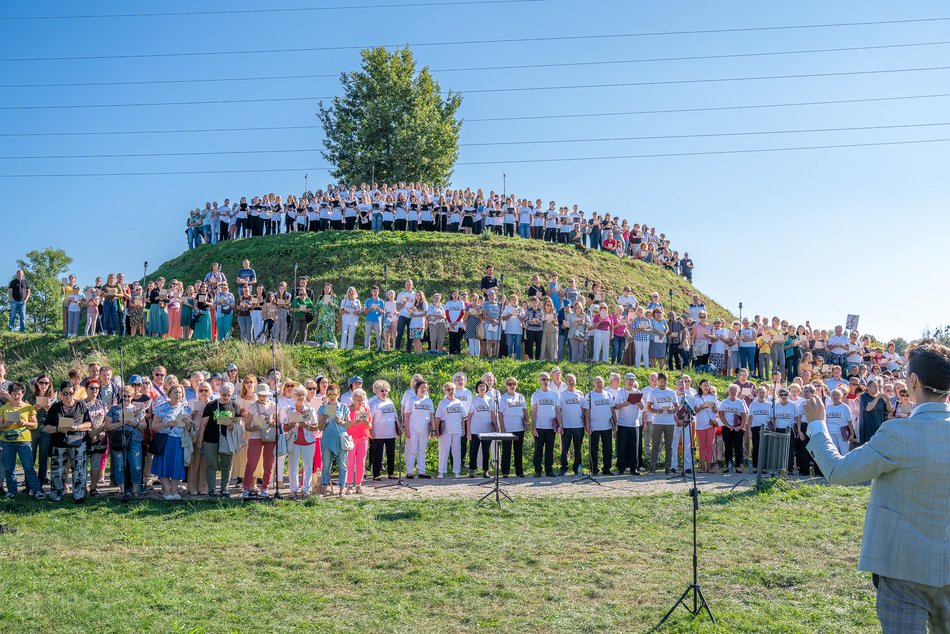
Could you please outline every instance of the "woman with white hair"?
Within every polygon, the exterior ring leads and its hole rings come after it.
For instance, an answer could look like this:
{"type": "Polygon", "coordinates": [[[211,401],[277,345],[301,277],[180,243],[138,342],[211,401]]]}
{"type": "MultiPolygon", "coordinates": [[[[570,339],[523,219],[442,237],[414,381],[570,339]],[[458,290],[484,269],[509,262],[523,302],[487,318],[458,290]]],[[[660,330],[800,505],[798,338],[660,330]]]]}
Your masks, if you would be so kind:
{"type": "Polygon", "coordinates": [[[373,421],[373,425],[370,443],[370,460],[372,477],[374,481],[380,480],[384,452],[386,457],[387,467],[387,475],[391,480],[394,476],[395,450],[395,440],[399,432],[397,410],[390,397],[391,385],[386,380],[376,380],[373,385],[374,396],[368,402],[373,421]]]}
{"type": "Polygon", "coordinates": [[[355,493],[360,494],[364,493],[361,486],[365,475],[365,465],[371,431],[373,427],[373,418],[367,403],[367,394],[361,387],[352,392],[349,408],[349,417],[351,424],[348,428],[348,432],[353,440],[354,446],[348,453],[346,475],[346,494],[350,494],[355,486],[355,493]]]}
{"type": "Polygon", "coordinates": [[[306,499],[310,495],[312,486],[315,448],[317,440],[317,419],[316,412],[310,405],[307,388],[298,384],[293,390],[293,402],[280,409],[280,414],[284,432],[287,436],[289,453],[290,496],[306,499]]]}
{"type": "Polygon", "coordinates": [[[216,497],[229,498],[228,485],[230,480],[233,454],[234,450],[219,451],[222,437],[229,433],[240,414],[240,407],[234,397],[234,383],[224,381],[219,388],[220,397],[206,404],[202,413],[200,425],[194,446],[204,458],[205,472],[208,494],[212,498],[216,497]],[[220,473],[220,487],[217,486],[219,471],[220,473]]]}
{"type": "Polygon", "coordinates": [[[451,452],[453,467],[453,474],[455,478],[460,477],[462,460],[461,439],[464,432],[464,420],[467,408],[463,402],[457,399],[455,394],[457,387],[453,382],[446,382],[443,387],[444,398],[440,402],[435,414],[439,427],[439,457],[438,478],[443,478],[447,472],[449,454],[451,452]]]}

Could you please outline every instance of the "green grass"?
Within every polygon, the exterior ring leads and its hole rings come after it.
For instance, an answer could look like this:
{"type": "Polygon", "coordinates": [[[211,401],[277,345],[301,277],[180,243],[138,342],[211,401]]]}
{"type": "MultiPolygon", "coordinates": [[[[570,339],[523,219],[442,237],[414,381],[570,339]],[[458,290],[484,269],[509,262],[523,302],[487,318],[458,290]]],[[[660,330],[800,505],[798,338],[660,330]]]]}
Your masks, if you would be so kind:
{"type": "MultiPolygon", "coordinates": [[[[232,283],[243,258],[248,258],[260,281],[272,289],[282,280],[292,283],[294,263],[299,265],[298,274],[310,276],[318,289],[328,280],[339,295],[349,286],[355,286],[362,297],[367,297],[371,283],[401,291],[404,279],[411,278],[430,296],[434,291],[448,292],[455,288],[477,290],[486,264],[494,263],[496,276],[505,275],[503,290],[524,294],[535,273],[546,283],[551,273],[558,272],[565,287],[569,276],[575,277],[583,290],[585,280],[600,282],[614,298],[628,285],[641,302],[647,303],[652,291],[659,291],[662,302],[669,302],[669,289],[674,291],[674,308],[685,311],[693,292],[700,292],[682,278],[655,265],[620,258],[600,252],[585,252],[572,246],[548,244],[540,241],[487,235],[469,236],[459,234],[349,231],[345,232],[297,233],[223,242],[189,251],[161,265],[150,277],[177,278],[187,285],[204,278],[213,262],[219,262],[232,283]]],[[[712,315],[725,317],[729,312],[701,293],[712,315]]]]}
{"type": "MultiPolygon", "coordinates": [[[[653,625],[690,582],[690,503],[686,496],[669,494],[635,497],[582,498],[574,498],[520,498],[506,508],[477,507],[469,500],[341,500],[267,504],[146,502],[125,506],[100,498],[83,505],[0,501],[0,523],[16,526],[18,533],[0,535],[5,600],[0,607],[0,632],[225,632],[229,631],[398,632],[643,632],[653,625]]],[[[875,629],[873,590],[868,576],[855,570],[867,488],[777,486],[765,494],[742,493],[703,495],[700,515],[701,581],[719,623],[691,619],[681,608],[664,632],[867,632],[875,629]]]]}

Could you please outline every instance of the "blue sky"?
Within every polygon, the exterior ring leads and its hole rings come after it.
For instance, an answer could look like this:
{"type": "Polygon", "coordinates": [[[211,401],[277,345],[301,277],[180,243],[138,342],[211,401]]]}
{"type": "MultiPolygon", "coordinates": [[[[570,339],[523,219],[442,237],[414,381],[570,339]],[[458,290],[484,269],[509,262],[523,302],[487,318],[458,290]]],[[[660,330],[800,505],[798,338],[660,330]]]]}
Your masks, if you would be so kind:
{"type": "MultiPolygon", "coordinates": [[[[921,127],[744,136],[463,147],[453,185],[501,189],[504,171],[510,192],[619,215],[660,228],[695,259],[695,285],[735,312],[773,314],[830,328],[853,312],[861,315],[861,329],[886,337],[918,337],[922,328],[947,321],[950,309],[946,280],[947,151],[950,142],[799,151],[519,164],[526,159],[615,156],[950,139],[950,125],[921,127]],[[464,165],[482,161],[510,161],[505,164],[464,165]]],[[[416,46],[417,61],[434,69],[792,51],[950,41],[950,21],[825,28],[525,42],[526,38],[915,19],[950,16],[941,2],[655,3],[550,0],[546,2],[244,14],[0,21],[5,59],[441,42],[508,38],[503,44],[416,46]]],[[[326,165],[318,151],[278,154],[86,159],[0,159],[0,175],[41,174],[61,176],[0,179],[5,190],[7,236],[1,268],[12,272],[15,260],[31,248],[62,247],[74,258],[73,270],[84,283],[113,270],[139,276],[146,258],[153,268],[186,248],[182,228],[187,210],[207,201],[266,193],[300,193],[306,168],[326,165]],[[61,174],[233,170],[277,169],[269,173],[96,177],[68,177],[61,174]]],[[[460,115],[466,118],[617,112],[857,99],[950,93],[950,70],[932,70],[830,77],[466,94],[460,115]]],[[[464,123],[460,142],[555,140],[950,123],[949,97],[833,105],[464,123]]],[[[823,73],[950,66],[950,44],[885,49],[491,71],[434,71],[443,88],[457,91],[823,73]]],[[[356,49],[317,52],[49,61],[0,61],[4,85],[330,74],[357,68],[356,49]]],[[[154,130],[316,125],[316,102],[304,101],[108,108],[0,109],[0,133],[154,130]]],[[[1,137],[4,157],[320,148],[320,129],[130,135],[1,137]]],[[[0,88],[5,107],[324,96],[336,94],[339,80],[332,78],[112,86],[0,88]]],[[[387,4],[401,0],[287,0],[271,6],[245,1],[219,2],[3,2],[0,17],[387,4]]],[[[328,181],[328,174],[309,170],[311,188],[328,181]]]]}

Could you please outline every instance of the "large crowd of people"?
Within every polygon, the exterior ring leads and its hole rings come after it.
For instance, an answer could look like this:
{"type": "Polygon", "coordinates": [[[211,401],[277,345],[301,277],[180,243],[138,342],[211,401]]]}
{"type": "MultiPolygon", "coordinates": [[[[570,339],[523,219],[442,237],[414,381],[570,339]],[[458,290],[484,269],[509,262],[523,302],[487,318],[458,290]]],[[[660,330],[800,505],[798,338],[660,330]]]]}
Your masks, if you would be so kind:
{"type": "Polygon", "coordinates": [[[888,372],[844,375],[837,364],[828,378],[803,374],[786,382],[780,370],[755,383],[743,367],[723,395],[704,377],[696,386],[688,373],[675,379],[663,371],[652,372],[642,387],[634,373],[592,377],[583,390],[579,378],[555,366],[538,374],[537,385],[523,385],[514,376],[499,380],[490,372],[472,379],[457,371],[450,382],[433,385],[417,373],[402,394],[384,379],[368,382],[356,375],[339,384],[326,375],[287,378],[276,368],[265,376],[244,373],[232,363],[224,374],[196,370],[176,375],[157,365],[148,376],[115,377],[112,368],[94,363],[70,370],[66,378],[43,374],[10,381],[5,364],[0,364],[0,451],[7,498],[19,491],[17,467],[28,494],[57,501],[70,494],[77,504],[109,487],[124,500],[142,495],[157,485],[166,501],[183,496],[266,498],[285,481],[289,496],[363,494],[365,478],[377,483],[405,470],[406,478],[431,478],[430,465],[437,464],[436,477],[488,477],[492,468],[492,444],[481,435],[491,432],[510,432],[515,438],[499,443],[501,477],[524,477],[526,462],[536,478],[583,474],[585,466],[595,475],[642,475],[662,469],[666,474],[694,469],[691,447],[698,443],[700,473],[741,473],[758,465],[760,431],[768,429],[789,434],[789,459],[779,469],[802,475],[820,474],[805,448],[807,437],[801,407],[812,396],[825,400],[830,434],[841,454],[868,441],[888,418],[908,418],[914,408],[903,380],[888,372]],[[583,465],[582,448],[587,442],[590,462],[583,465]],[[397,442],[403,451],[397,463],[397,442]]]}
{"type": "MultiPolygon", "coordinates": [[[[430,478],[428,464],[438,463],[436,476],[488,477],[493,447],[479,436],[497,430],[515,435],[498,446],[501,476],[524,476],[526,437],[535,477],[583,473],[582,446],[588,441],[592,474],[617,475],[694,469],[691,446],[698,444],[700,472],[740,472],[757,466],[761,429],[788,433],[790,455],[782,470],[807,475],[818,471],[807,451],[802,403],[814,396],[825,400],[833,440],[841,454],[867,441],[887,418],[907,418],[913,409],[903,380],[904,358],[894,346],[837,326],[827,330],[760,315],[725,320],[710,313],[698,293],[676,311],[657,291],[638,299],[628,286],[618,291],[555,272],[534,275],[528,288],[503,288],[489,263],[477,288],[423,289],[407,278],[398,289],[351,285],[339,295],[330,283],[316,284],[306,276],[267,288],[247,259],[237,271],[225,271],[216,263],[202,279],[140,282],[112,273],[83,288],[73,274],[62,280],[64,334],[223,340],[234,337],[250,342],[308,343],[325,347],[527,360],[609,364],[652,369],[643,387],[633,372],[595,376],[581,390],[577,377],[556,367],[539,375],[536,390],[488,373],[472,382],[460,371],[450,382],[432,386],[418,374],[402,395],[383,379],[364,384],[360,376],[339,385],[327,376],[284,378],[276,368],[268,376],[242,375],[233,363],[224,375],[197,370],[176,376],[157,366],[150,376],[115,377],[110,367],[75,368],[65,378],[42,374],[11,382],[0,362],[0,463],[8,497],[17,492],[17,462],[29,494],[59,500],[68,493],[79,503],[110,482],[122,499],[139,496],[157,484],[168,501],[185,494],[265,499],[284,480],[292,496],[362,494],[366,470],[375,482],[404,468],[408,478],[430,478]],[[695,386],[688,372],[730,377],[727,393],[721,395],[706,377],[695,386]],[[397,440],[403,450],[397,465],[397,440]]],[[[205,208],[189,218],[189,240],[194,244],[285,231],[362,229],[482,232],[488,230],[557,242],[581,243],[668,265],[689,278],[689,272],[656,229],[580,212],[507,197],[400,184],[394,187],[336,189],[286,201],[271,196],[205,208]]],[[[31,289],[22,270],[9,285],[10,329],[23,326],[31,289]]]]}
{"type": "Polygon", "coordinates": [[[77,336],[83,322],[85,335],[142,335],[180,339],[224,340],[234,336],[250,342],[310,343],[331,348],[393,350],[493,358],[508,356],[516,359],[603,363],[668,370],[691,368],[712,374],[734,375],[742,368],[755,378],[768,379],[776,369],[786,379],[830,376],[835,365],[848,377],[900,376],[904,363],[893,342],[883,344],[854,330],[813,328],[809,322],[799,325],[782,318],[757,315],[730,320],[710,316],[705,303],[697,293],[679,312],[666,305],[658,290],[641,302],[627,286],[614,295],[596,282],[579,287],[577,278],[552,273],[544,281],[536,274],[527,289],[502,289],[493,267],[488,265],[477,289],[427,293],[408,278],[400,290],[350,287],[340,295],[329,282],[314,287],[305,275],[294,284],[284,280],[271,289],[260,283],[249,260],[231,276],[214,263],[204,278],[186,284],[178,279],[126,283],[122,273],[100,278],[83,293],[74,276],[63,280],[64,335],[77,336]]]}
{"type": "Polygon", "coordinates": [[[616,214],[593,212],[589,215],[577,206],[559,206],[551,200],[546,207],[541,199],[532,200],[505,193],[439,188],[425,184],[400,182],[392,185],[363,183],[359,186],[328,185],[326,190],[283,197],[272,193],[232,201],[226,197],[222,203],[209,202],[189,213],[185,232],[190,249],[226,240],[282,233],[354,230],[464,233],[477,235],[486,232],[569,245],[578,245],[662,266],[692,281],[693,263],[687,252],[681,254],[672,248],[669,239],[654,227],[622,219],[616,214]]]}

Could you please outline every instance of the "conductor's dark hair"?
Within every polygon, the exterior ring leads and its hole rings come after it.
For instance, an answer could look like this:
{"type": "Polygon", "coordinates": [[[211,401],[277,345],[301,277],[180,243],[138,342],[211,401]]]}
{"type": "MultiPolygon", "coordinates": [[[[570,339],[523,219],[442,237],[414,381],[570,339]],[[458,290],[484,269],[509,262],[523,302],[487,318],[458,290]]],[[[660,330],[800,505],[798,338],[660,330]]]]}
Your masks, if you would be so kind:
{"type": "Polygon", "coordinates": [[[908,374],[916,374],[921,383],[923,389],[938,394],[947,395],[950,390],[950,347],[944,345],[933,339],[922,339],[912,344],[908,350],[908,374]]]}

